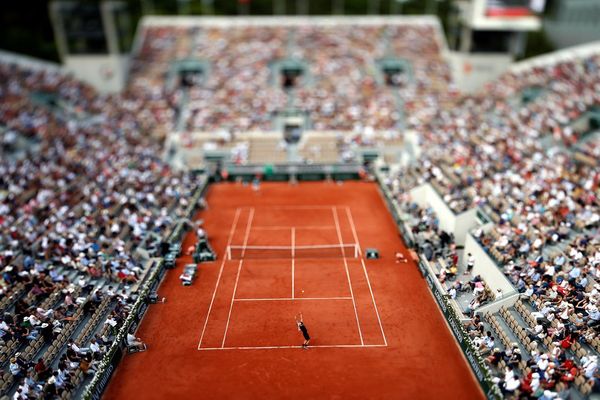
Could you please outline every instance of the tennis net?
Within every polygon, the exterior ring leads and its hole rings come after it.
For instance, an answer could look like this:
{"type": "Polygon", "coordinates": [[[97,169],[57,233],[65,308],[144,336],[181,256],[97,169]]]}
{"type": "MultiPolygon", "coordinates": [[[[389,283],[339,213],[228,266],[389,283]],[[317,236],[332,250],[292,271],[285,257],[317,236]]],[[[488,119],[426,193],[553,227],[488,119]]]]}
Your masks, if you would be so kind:
{"type": "Polygon", "coordinates": [[[337,245],[322,245],[300,246],[238,246],[232,245],[227,247],[227,257],[229,260],[252,259],[268,259],[307,258],[357,258],[359,254],[358,244],[339,244],[337,245]]]}

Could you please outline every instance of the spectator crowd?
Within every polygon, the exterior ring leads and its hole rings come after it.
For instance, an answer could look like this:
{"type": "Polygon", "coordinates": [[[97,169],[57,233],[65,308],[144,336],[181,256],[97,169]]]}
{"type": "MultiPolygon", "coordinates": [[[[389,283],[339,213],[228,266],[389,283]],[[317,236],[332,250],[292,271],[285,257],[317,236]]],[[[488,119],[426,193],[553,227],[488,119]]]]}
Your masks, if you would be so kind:
{"type": "MultiPolygon", "coordinates": [[[[161,159],[163,138],[183,120],[184,130],[226,131],[226,141],[240,131],[272,129],[273,116],[289,107],[304,112],[315,129],[363,132],[394,130],[406,124],[422,140],[423,153],[417,166],[401,167],[388,182],[411,222],[411,230],[427,260],[444,259],[447,266],[438,276],[449,292],[471,291],[475,299],[466,312],[474,317],[467,327],[475,344],[497,376],[496,382],[507,396],[549,399],[563,396],[574,386],[581,390],[597,387],[600,314],[600,240],[600,171],[597,163],[600,139],[581,142],[582,133],[571,124],[600,104],[600,55],[568,60],[507,74],[478,94],[459,97],[451,86],[448,65],[443,62],[436,29],[429,25],[380,25],[201,27],[147,26],[132,64],[128,88],[119,95],[103,95],[58,69],[0,62],[0,132],[2,139],[0,166],[0,343],[1,391],[16,399],[51,398],[71,395],[95,369],[129,312],[139,284],[149,271],[146,262],[182,216],[199,181],[193,174],[173,170],[161,159]],[[451,234],[440,230],[435,214],[410,202],[409,189],[424,182],[430,182],[456,214],[479,206],[496,222],[492,229],[474,233],[522,295],[515,316],[503,310],[502,320],[523,320],[520,341],[508,341],[500,332],[498,319],[483,320],[475,311],[486,299],[485,283],[476,275],[461,281],[457,253],[451,234]],[[297,60],[306,66],[293,91],[281,88],[271,66],[281,60],[297,60]],[[173,60],[200,59],[204,68],[191,87],[185,89],[173,73],[173,60]],[[385,59],[408,61],[410,68],[398,76],[384,77],[378,62],[385,59]],[[526,100],[521,93],[538,87],[540,96],[526,100]]],[[[373,140],[369,135],[352,138],[357,142],[373,140]]]]}
{"type": "Polygon", "coordinates": [[[375,23],[348,24],[339,22],[334,24],[219,26],[200,26],[185,28],[173,26],[149,26],[144,29],[142,42],[133,62],[131,87],[138,93],[150,90],[155,93],[170,92],[175,105],[182,97],[173,66],[173,60],[198,59],[199,77],[187,92],[189,98],[184,112],[185,130],[210,132],[222,130],[234,135],[238,132],[275,129],[274,118],[292,108],[307,116],[313,129],[320,130],[362,131],[367,130],[387,131],[397,129],[403,121],[401,113],[404,105],[413,110],[435,100],[430,99],[446,95],[450,79],[449,68],[442,59],[439,33],[433,25],[425,23],[394,25],[375,23]],[[282,87],[277,65],[291,62],[302,70],[292,90],[282,87]],[[388,78],[379,62],[387,58],[411,65],[393,78],[393,86],[384,84],[388,78]]]}
{"type": "MultiPolygon", "coordinates": [[[[452,108],[442,107],[409,118],[410,127],[420,132],[424,154],[417,164],[393,170],[388,183],[401,203],[410,204],[410,190],[428,181],[456,214],[478,206],[493,220],[493,227],[475,230],[473,234],[522,295],[518,305],[523,321],[504,310],[505,316],[495,318],[518,321],[510,328],[498,322],[495,328],[478,319],[470,323],[473,341],[494,368],[498,383],[506,395],[521,398],[567,398],[574,387],[584,393],[599,390],[597,376],[599,302],[600,222],[600,172],[596,155],[600,137],[597,132],[590,137],[575,124],[600,105],[600,55],[583,56],[507,74],[489,85],[483,93],[456,99],[452,108]],[[507,329],[522,334],[530,350],[509,342],[500,344],[497,332],[507,329]],[[540,93],[529,100],[522,94],[533,88],[540,93]],[[521,364],[512,362],[517,349],[519,354],[521,364]]],[[[432,211],[413,208],[411,213],[419,222],[414,225],[421,234],[432,211]]],[[[424,232],[439,241],[439,233],[435,224],[429,226],[424,232]]],[[[439,253],[444,247],[434,247],[439,253]]]]}
{"type": "Polygon", "coordinates": [[[136,288],[148,273],[144,260],[156,253],[160,243],[183,213],[196,187],[197,179],[192,174],[172,171],[160,158],[161,146],[155,133],[160,131],[160,114],[153,111],[156,98],[143,92],[140,97],[128,92],[118,96],[103,96],[58,69],[27,67],[0,61],[0,131],[17,138],[10,148],[3,148],[0,163],[0,268],[2,275],[0,294],[0,338],[2,345],[0,360],[5,372],[1,377],[0,390],[4,393],[13,392],[16,399],[52,398],[74,389],[76,384],[92,373],[127,314],[136,288]]]}

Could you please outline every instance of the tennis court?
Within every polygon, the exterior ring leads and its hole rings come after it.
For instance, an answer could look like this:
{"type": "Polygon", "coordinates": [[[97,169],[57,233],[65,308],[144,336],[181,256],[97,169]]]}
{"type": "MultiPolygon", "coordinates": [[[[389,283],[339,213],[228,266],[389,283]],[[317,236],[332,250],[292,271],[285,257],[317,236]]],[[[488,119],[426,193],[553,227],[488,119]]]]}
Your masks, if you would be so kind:
{"type": "MultiPolygon", "coordinates": [[[[257,192],[247,185],[228,183],[211,185],[207,194],[208,209],[198,214],[219,257],[216,262],[199,264],[197,279],[192,286],[182,287],[178,279],[183,266],[191,261],[191,256],[181,256],[175,270],[168,273],[158,292],[167,299],[166,303],[151,306],[137,334],[150,345],[147,352],[126,356],[118,368],[105,395],[109,399],[212,398],[216,399],[371,398],[431,399],[435,398],[480,399],[483,395],[416,266],[395,263],[394,253],[400,250],[408,254],[375,184],[360,182],[302,182],[296,185],[285,183],[263,183],[257,192]],[[295,324],[295,315],[301,311],[312,339],[310,350],[301,350],[302,337],[295,324]],[[378,248],[382,257],[378,260],[365,260],[365,248],[378,248]]],[[[184,240],[184,249],[196,242],[192,231],[184,240]]]]}
{"type": "Polygon", "coordinates": [[[255,349],[274,349],[299,346],[299,336],[295,329],[295,315],[302,312],[313,337],[311,347],[339,347],[386,346],[386,340],[360,246],[349,207],[325,206],[307,206],[244,207],[236,209],[225,253],[198,345],[198,350],[255,349]]]}

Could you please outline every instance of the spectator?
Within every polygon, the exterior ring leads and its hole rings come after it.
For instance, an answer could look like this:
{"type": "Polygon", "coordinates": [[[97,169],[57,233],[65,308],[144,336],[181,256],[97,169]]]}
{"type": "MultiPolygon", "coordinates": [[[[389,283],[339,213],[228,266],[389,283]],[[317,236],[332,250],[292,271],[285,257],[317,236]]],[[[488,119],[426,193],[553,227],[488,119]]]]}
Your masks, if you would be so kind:
{"type": "Polygon", "coordinates": [[[17,363],[17,359],[18,358],[14,357],[10,359],[10,363],[9,366],[10,372],[15,379],[23,378],[24,374],[24,373],[21,366],[17,363]]]}
{"type": "Polygon", "coordinates": [[[467,275],[471,274],[475,263],[475,259],[473,255],[470,253],[468,253],[467,258],[466,266],[466,270],[463,274],[467,275]]]}
{"type": "Polygon", "coordinates": [[[128,348],[132,348],[136,350],[137,351],[145,351],[147,348],[146,344],[142,342],[142,340],[134,335],[133,333],[129,332],[127,335],[127,342],[128,348]]]}
{"type": "Polygon", "coordinates": [[[598,365],[597,361],[598,357],[595,355],[590,355],[586,360],[582,359],[582,369],[584,374],[586,378],[590,379],[594,378],[594,374],[595,374],[598,367],[598,365]]]}

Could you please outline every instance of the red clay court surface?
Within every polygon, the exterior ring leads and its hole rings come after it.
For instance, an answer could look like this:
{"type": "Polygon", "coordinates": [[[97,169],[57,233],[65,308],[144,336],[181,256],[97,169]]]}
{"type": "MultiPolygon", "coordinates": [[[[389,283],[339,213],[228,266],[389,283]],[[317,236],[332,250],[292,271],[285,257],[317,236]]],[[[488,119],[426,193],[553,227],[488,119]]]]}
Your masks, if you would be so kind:
{"type": "MultiPolygon", "coordinates": [[[[211,186],[207,195],[208,209],[199,215],[219,256],[217,262],[200,264],[195,283],[190,287],[181,287],[179,276],[184,264],[191,262],[191,256],[180,257],[175,270],[169,271],[158,293],[168,298],[166,303],[151,306],[138,333],[149,345],[149,351],[124,357],[105,395],[109,399],[154,399],[175,398],[246,399],[337,398],[480,399],[483,395],[415,265],[395,263],[394,253],[399,249],[408,255],[375,184],[359,182],[314,182],[292,186],[286,183],[264,183],[258,192],[246,185],[228,183],[211,186]],[[302,338],[295,325],[294,316],[301,311],[311,337],[311,350],[301,350],[302,338]],[[369,247],[379,248],[381,260],[365,260],[363,251],[369,247]],[[309,246],[339,246],[315,250],[309,246]],[[265,246],[277,247],[268,251],[258,250],[265,246]],[[361,253],[355,258],[355,245],[361,253]],[[225,256],[230,245],[231,257],[225,256]]],[[[194,232],[184,239],[184,250],[195,242],[194,232]]]]}

